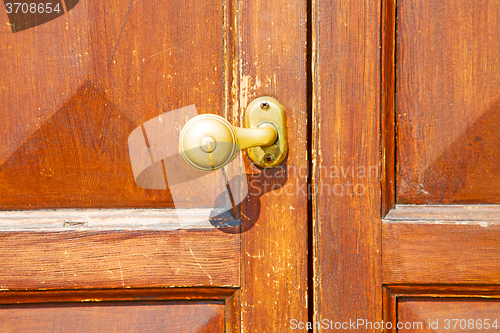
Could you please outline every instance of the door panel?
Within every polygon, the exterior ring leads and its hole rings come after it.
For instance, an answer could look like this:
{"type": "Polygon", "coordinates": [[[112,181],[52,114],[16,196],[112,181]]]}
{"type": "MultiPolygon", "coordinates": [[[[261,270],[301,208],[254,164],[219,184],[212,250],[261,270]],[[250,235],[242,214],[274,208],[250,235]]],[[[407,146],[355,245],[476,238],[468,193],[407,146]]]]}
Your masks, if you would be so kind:
{"type": "Polygon", "coordinates": [[[398,322],[405,324],[397,332],[448,332],[452,331],[469,332],[495,331],[499,328],[498,323],[500,315],[500,300],[468,298],[402,298],[398,300],[398,322]]]}
{"type": "Polygon", "coordinates": [[[417,206],[400,206],[395,208],[385,217],[383,225],[382,270],[384,283],[393,284],[409,284],[470,283],[487,284],[500,283],[500,225],[498,224],[500,211],[495,206],[435,206],[419,205],[417,206]]]}
{"type": "MultiPolygon", "coordinates": [[[[444,332],[444,319],[496,319],[498,315],[499,251],[500,237],[498,226],[500,219],[498,168],[499,156],[497,130],[500,120],[498,111],[498,83],[500,79],[498,52],[500,36],[496,27],[500,12],[500,7],[496,1],[471,2],[458,0],[442,1],[385,1],[383,40],[384,74],[381,84],[384,88],[383,123],[384,200],[382,226],[382,278],[384,294],[384,320],[391,322],[393,327],[389,332],[410,332],[418,330],[396,329],[397,321],[424,321],[423,331],[444,332]],[[429,322],[439,321],[439,328],[428,328],[429,322]]],[[[484,331],[476,328],[459,331],[484,331]]]]}
{"type": "MultiPolygon", "coordinates": [[[[499,145],[498,128],[500,121],[498,109],[500,70],[498,53],[500,37],[498,26],[500,7],[496,1],[442,1],[396,0],[340,2],[318,0],[312,2],[312,137],[312,201],[314,268],[315,323],[325,319],[342,325],[358,319],[379,324],[362,330],[368,332],[382,332],[382,319],[393,324],[393,329],[384,326],[384,332],[397,332],[396,320],[430,319],[433,311],[439,320],[455,312],[465,320],[480,315],[497,315],[500,238],[498,227],[500,219],[499,145]],[[372,165],[382,172],[376,176],[367,172],[372,165]],[[366,190],[355,192],[356,185],[366,190]]],[[[347,331],[358,332],[349,325],[347,331]]]]}
{"type": "MultiPolygon", "coordinates": [[[[168,111],[192,104],[196,104],[198,112],[224,115],[227,102],[225,70],[226,61],[232,65],[231,58],[226,58],[229,46],[225,38],[223,2],[200,5],[196,1],[180,2],[166,0],[153,3],[126,1],[109,1],[105,3],[82,1],[64,16],[31,29],[13,34],[8,25],[2,25],[0,36],[2,69],[0,83],[2,87],[3,120],[0,129],[0,208],[5,209],[153,207],[158,208],[176,208],[168,190],[147,190],[139,188],[129,176],[131,171],[128,153],[127,138],[132,130],[148,120],[168,111]]],[[[194,197],[183,208],[194,208],[206,204],[203,197],[194,197]]],[[[2,20],[7,21],[6,13],[1,10],[2,20]]]]}
{"type": "MultiPolygon", "coordinates": [[[[82,317],[81,308],[97,317],[114,307],[115,303],[99,308],[99,302],[159,301],[216,302],[214,321],[206,330],[277,332],[289,331],[291,318],[304,322],[308,319],[308,232],[307,147],[307,4],[304,0],[257,3],[253,1],[225,1],[214,3],[158,1],[152,3],[116,0],[104,3],[81,1],[64,15],[40,26],[14,33],[5,25],[0,26],[0,98],[4,106],[0,128],[0,236],[1,265],[4,274],[0,276],[0,304],[9,306],[8,315],[24,321],[42,312],[47,314],[46,323],[56,328],[61,315],[69,319],[60,323],[77,324],[82,317]],[[132,130],[142,131],[149,153],[153,150],[147,139],[147,122],[173,110],[195,104],[199,113],[219,114],[235,125],[243,125],[245,108],[252,99],[263,95],[274,96],[284,105],[288,120],[289,155],[281,168],[264,171],[253,167],[245,157],[249,195],[226,216],[208,219],[215,202],[200,194],[200,188],[186,186],[182,210],[173,201],[172,186],[162,190],[141,189],[134,181],[127,141],[132,130]],[[71,304],[76,302],[89,302],[82,307],[71,304]],[[18,301],[29,306],[12,307],[18,301]]],[[[195,307],[156,304],[153,309],[128,303],[119,308],[131,314],[147,309],[143,317],[165,323],[164,313],[182,313],[196,328],[203,310],[190,312],[195,307]]],[[[119,319],[102,324],[120,325],[119,319]]],[[[8,20],[0,10],[0,19],[8,20]]],[[[175,319],[164,325],[176,325],[175,319]]]]}
{"type": "Polygon", "coordinates": [[[498,285],[473,285],[469,284],[459,285],[442,285],[410,285],[388,286],[384,287],[384,319],[386,331],[393,332],[492,332],[498,331],[499,302],[499,290],[498,285]]]}
{"type": "Polygon", "coordinates": [[[240,234],[222,232],[208,223],[208,226],[168,230],[148,227],[125,230],[121,226],[118,230],[91,228],[47,228],[35,230],[15,230],[9,229],[0,231],[0,253],[4,259],[0,273],[0,289],[43,288],[102,288],[175,286],[179,287],[202,286],[219,286],[236,287],[240,285],[240,234]]]}
{"type": "Polygon", "coordinates": [[[211,302],[104,302],[96,305],[77,303],[33,305],[14,305],[0,306],[0,317],[3,332],[136,332],[224,332],[224,303],[211,302]]]}
{"type": "Polygon", "coordinates": [[[426,1],[398,0],[396,58],[397,76],[397,142],[398,150],[397,202],[403,204],[475,204],[482,203],[489,204],[500,203],[500,169],[498,161],[500,156],[498,125],[500,121],[500,63],[498,56],[500,49],[500,31],[498,27],[500,7],[496,1],[470,1],[464,0],[426,1]]]}

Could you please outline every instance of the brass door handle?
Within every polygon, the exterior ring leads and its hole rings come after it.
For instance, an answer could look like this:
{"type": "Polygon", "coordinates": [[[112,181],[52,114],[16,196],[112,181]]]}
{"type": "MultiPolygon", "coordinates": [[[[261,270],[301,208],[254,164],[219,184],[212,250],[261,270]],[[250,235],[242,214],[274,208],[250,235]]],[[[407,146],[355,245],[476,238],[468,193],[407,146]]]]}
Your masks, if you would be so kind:
{"type": "Polygon", "coordinates": [[[250,103],[247,108],[245,114],[246,129],[231,125],[226,119],[217,115],[209,114],[200,115],[193,118],[184,126],[181,132],[179,142],[179,152],[187,163],[197,169],[205,171],[212,171],[222,168],[230,162],[240,150],[248,149],[248,155],[254,164],[260,167],[274,167],[282,163],[286,157],[288,150],[286,127],[286,116],[283,107],[280,102],[271,97],[260,97],[250,103]]]}

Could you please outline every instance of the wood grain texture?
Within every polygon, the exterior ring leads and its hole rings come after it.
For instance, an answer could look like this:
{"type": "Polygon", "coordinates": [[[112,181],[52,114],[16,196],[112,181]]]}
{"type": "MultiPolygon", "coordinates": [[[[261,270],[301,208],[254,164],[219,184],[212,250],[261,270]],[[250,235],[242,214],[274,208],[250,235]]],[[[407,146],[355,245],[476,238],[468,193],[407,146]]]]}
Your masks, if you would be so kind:
{"type": "MultiPolygon", "coordinates": [[[[194,299],[217,298],[224,286],[231,294],[224,299],[225,331],[286,332],[291,318],[307,322],[307,206],[307,178],[301,169],[307,169],[306,1],[278,2],[228,1],[201,4],[192,0],[180,2],[162,0],[152,3],[129,1],[110,1],[106,3],[81,3],[60,19],[20,35],[1,34],[2,61],[7,64],[0,69],[0,97],[5,103],[6,114],[0,130],[0,208],[10,211],[0,217],[3,223],[0,233],[0,290],[60,290],[53,302],[79,302],[60,289],[78,289],[82,294],[91,295],[89,288],[153,288],[205,286],[218,287],[215,294],[207,296],[207,291],[195,291],[188,295],[194,299]],[[148,211],[119,210],[109,218],[94,212],[78,210],[64,216],[64,210],[48,213],[51,208],[174,208],[168,191],[141,190],[134,184],[127,154],[127,136],[136,126],[165,112],[195,103],[199,112],[224,115],[234,124],[242,124],[245,107],[252,99],[262,95],[271,95],[281,101],[287,110],[290,151],[285,167],[271,172],[254,169],[249,177],[261,181],[251,189],[262,192],[242,203],[243,235],[214,228],[201,221],[188,230],[183,224],[192,220],[185,216],[177,229],[160,224],[175,222],[168,214],[147,216],[148,211]],[[290,185],[279,193],[266,185],[290,185]],[[16,210],[36,210],[33,214],[16,210]],[[240,285],[242,291],[232,294],[240,285]]],[[[62,314],[72,325],[80,323],[79,310],[60,305],[48,323],[62,314]]],[[[37,310],[4,309],[16,313],[15,326],[27,312],[30,319],[38,315],[37,310]]],[[[23,294],[26,302],[34,302],[40,294],[23,294]]],[[[93,319],[105,313],[91,309],[93,319]]],[[[199,207],[200,202],[192,199],[192,207],[199,207]]],[[[185,188],[195,196],[197,188],[185,188]]],[[[186,316],[195,324],[197,316],[186,316]]],[[[144,318],[156,319],[144,312],[144,318]]]]}
{"type": "Polygon", "coordinates": [[[382,79],[381,86],[382,92],[381,103],[381,137],[382,143],[381,147],[382,157],[382,166],[381,170],[382,186],[382,214],[383,216],[391,210],[395,204],[396,198],[396,181],[395,177],[396,159],[396,146],[395,101],[395,76],[396,68],[395,59],[396,37],[396,0],[382,0],[382,55],[382,63],[381,67],[382,79]]]}
{"type": "MultiPolygon", "coordinates": [[[[7,24],[0,27],[1,62],[0,73],[0,98],[3,105],[0,132],[0,208],[5,209],[75,208],[174,207],[169,190],[145,190],[136,186],[132,178],[127,146],[127,138],[131,131],[142,123],[163,113],[195,103],[199,112],[223,115],[227,97],[224,95],[226,63],[232,60],[226,56],[228,45],[224,41],[224,18],[222,2],[200,5],[192,0],[181,2],[163,0],[152,3],[128,1],[109,1],[104,4],[81,2],[65,15],[32,29],[13,34],[7,24]]],[[[204,198],[193,198],[191,205],[196,208],[203,203],[204,198]]],[[[3,10],[0,14],[3,23],[9,21],[3,10]]]]}
{"type": "MultiPolygon", "coordinates": [[[[189,287],[185,288],[144,288],[134,289],[135,288],[96,289],[43,290],[29,291],[24,290],[12,291],[0,291],[0,304],[5,305],[9,304],[13,305],[28,304],[62,304],[68,307],[75,303],[85,304],[89,307],[107,302],[114,302],[109,304],[127,305],[126,301],[127,302],[133,301],[135,303],[128,303],[132,308],[138,302],[147,302],[150,304],[155,301],[159,304],[170,305],[175,304],[171,301],[189,301],[189,303],[185,302],[182,304],[199,304],[199,301],[210,301],[210,304],[224,304],[224,324],[225,328],[224,332],[239,332],[239,290],[231,288],[203,287],[189,287]],[[169,301],[161,303],[157,301],[169,301]]],[[[200,322],[200,318],[193,316],[190,320],[189,316],[183,316],[183,313],[189,312],[179,311],[176,317],[183,317],[186,323],[191,324],[194,328],[200,322]]],[[[148,323],[144,325],[140,331],[144,331],[145,328],[156,323],[148,323]]],[[[17,306],[16,310],[21,310],[24,308],[17,306]]],[[[17,313],[13,316],[20,316],[17,313]]]]}
{"type": "Polygon", "coordinates": [[[456,222],[452,221],[446,222],[431,221],[427,222],[385,221],[382,227],[382,276],[384,284],[431,284],[448,283],[463,284],[468,283],[485,284],[500,283],[500,224],[493,222],[456,222]]]}
{"type": "Polygon", "coordinates": [[[387,287],[383,287],[383,319],[385,323],[386,323],[384,332],[393,333],[397,333],[397,295],[394,293],[387,287]],[[386,324],[390,323],[390,325],[386,324]]]}
{"type": "Polygon", "coordinates": [[[398,128],[397,145],[398,149],[397,202],[403,204],[487,204],[500,203],[500,151],[498,125],[500,121],[500,60],[498,56],[500,49],[500,31],[498,27],[500,8],[497,1],[471,1],[463,0],[429,1],[403,0],[398,2],[397,39],[397,106],[398,128]]]}
{"type": "Polygon", "coordinates": [[[384,288],[388,290],[389,294],[396,297],[445,297],[443,296],[452,297],[469,297],[474,298],[487,297],[491,298],[500,295],[500,286],[493,284],[435,284],[423,284],[419,285],[385,285],[384,288]]]}
{"type": "Polygon", "coordinates": [[[0,257],[4,258],[1,263],[0,278],[0,289],[30,289],[49,288],[53,289],[76,288],[99,288],[197,286],[223,286],[234,287],[240,285],[240,239],[238,234],[226,233],[214,228],[210,229],[166,230],[105,230],[77,228],[65,231],[0,231],[0,257]]]}
{"type": "Polygon", "coordinates": [[[398,332],[443,332],[472,332],[495,331],[498,329],[490,327],[496,321],[498,327],[500,319],[500,299],[456,298],[400,298],[398,301],[398,321],[407,325],[407,328],[398,330],[398,332]],[[487,331],[483,325],[485,319],[488,319],[489,328],[487,331]],[[458,321],[453,321],[453,319],[458,319],[458,321]]]}
{"type": "Polygon", "coordinates": [[[239,1],[239,18],[241,22],[241,67],[239,109],[238,119],[242,119],[244,108],[256,97],[267,95],[277,98],[284,106],[287,117],[289,152],[286,161],[280,168],[267,170],[254,170],[249,181],[255,180],[259,186],[249,184],[249,190],[262,190],[261,195],[254,200],[245,202],[242,211],[243,224],[242,243],[242,289],[241,298],[242,332],[290,332],[290,319],[306,322],[308,314],[307,303],[307,240],[308,234],[307,195],[307,130],[306,57],[306,23],[307,12],[306,0],[279,1],[239,1]]]}
{"type": "Polygon", "coordinates": [[[209,333],[224,332],[224,305],[219,302],[116,302],[90,303],[47,304],[33,305],[14,305],[0,306],[0,317],[3,332],[139,332],[204,332],[209,333]]]}
{"type": "Polygon", "coordinates": [[[192,300],[211,300],[224,301],[227,305],[227,300],[233,297],[237,291],[233,288],[207,287],[183,287],[181,288],[135,288],[93,289],[41,290],[24,290],[8,291],[2,290],[0,293],[0,304],[4,305],[11,304],[65,303],[78,302],[114,302],[137,301],[153,301],[192,300]]]}
{"type": "Polygon", "coordinates": [[[229,296],[225,298],[225,332],[230,333],[241,333],[241,299],[240,297],[241,293],[241,289],[239,289],[229,296]]]}
{"type": "MultiPolygon", "coordinates": [[[[485,304],[485,302],[499,302],[500,288],[498,285],[479,285],[463,284],[445,285],[442,284],[438,285],[384,285],[384,321],[393,323],[393,329],[387,329],[386,332],[398,332],[396,325],[397,321],[404,322],[418,322],[422,320],[428,320],[432,318],[439,320],[441,330],[443,327],[445,317],[439,317],[444,314],[452,318],[469,318],[470,314],[479,312],[485,314],[482,310],[495,308],[497,304],[485,304]],[[465,313],[460,311],[468,307],[465,313]],[[429,313],[429,309],[432,309],[432,313],[429,313]]],[[[434,329],[430,330],[425,326],[423,331],[440,331],[434,329]]],[[[449,329],[446,331],[465,331],[460,329],[449,329]]],[[[476,329],[471,332],[487,331],[483,329],[476,329]]]]}
{"type": "Polygon", "coordinates": [[[382,320],[381,256],[380,252],[381,230],[380,134],[381,130],[380,108],[381,104],[381,1],[345,1],[313,0],[313,6],[313,113],[313,200],[315,275],[315,321],[326,319],[336,321],[347,321],[351,318],[363,318],[373,322],[382,320]],[[376,172],[369,173],[371,166],[376,172]]]}

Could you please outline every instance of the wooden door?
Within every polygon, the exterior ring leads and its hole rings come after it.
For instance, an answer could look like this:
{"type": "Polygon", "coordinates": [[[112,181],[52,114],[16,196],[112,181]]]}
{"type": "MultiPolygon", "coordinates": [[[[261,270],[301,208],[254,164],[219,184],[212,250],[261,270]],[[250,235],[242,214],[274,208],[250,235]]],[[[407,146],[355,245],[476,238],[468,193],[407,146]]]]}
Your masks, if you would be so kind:
{"type": "Polygon", "coordinates": [[[498,143],[498,129],[500,125],[500,57],[500,31],[497,26],[500,15],[500,4],[495,1],[474,2],[451,0],[447,1],[402,1],[397,4],[395,63],[396,72],[395,93],[396,141],[395,204],[385,216],[382,232],[382,278],[384,284],[388,319],[402,321],[421,322],[426,329],[436,332],[453,331],[481,332],[499,330],[500,235],[497,223],[500,219],[500,149],[498,143]]]}
{"type": "Polygon", "coordinates": [[[291,319],[307,322],[308,226],[307,178],[301,173],[287,171],[307,169],[307,24],[307,5],[305,1],[203,1],[65,1],[59,3],[65,14],[29,29],[11,21],[4,10],[0,10],[0,99],[1,103],[0,150],[0,330],[30,332],[285,332],[291,319]],[[245,107],[255,98],[265,95],[276,97],[284,106],[288,117],[289,155],[283,167],[263,173],[246,159],[249,194],[227,219],[214,226],[205,215],[214,206],[195,188],[186,186],[183,213],[179,215],[169,185],[162,189],[142,189],[134,182],[127,142],[130,133],[150,119],[194,103],[199,113],[219,114],[237,126],[243,124],[245,107]],[[178,217],[182,223],[171,223],[178,217]]]}
{"type": "Polygon", "coordinates": [[[499,330],[500,280],[500,150],[499,145],[500,99],[500,28],[500,4],[496,1],[441,0],[437,1],[406,0],[342,1],[313,0],[313,110],[313,192],[315,313],[316,332],[334,329],[347,332],[495,332],[499,330]],[[381,173],[367,172],[372,167],[381,173]]]}

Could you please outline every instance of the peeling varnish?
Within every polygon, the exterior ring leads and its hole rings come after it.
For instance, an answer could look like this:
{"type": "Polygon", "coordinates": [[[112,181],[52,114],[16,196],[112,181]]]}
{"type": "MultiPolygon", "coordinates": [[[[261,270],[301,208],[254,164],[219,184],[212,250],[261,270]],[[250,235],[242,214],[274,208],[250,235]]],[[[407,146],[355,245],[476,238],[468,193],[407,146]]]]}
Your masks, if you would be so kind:
{"type": "Polygon", "coordinates": [[[251,80],[250,75],[243,75],[241,80],[240,87],[240,106],[242,107],[246,107],[248,104],[248,89],[249,81],[251,80]]]}
{"type": "Polygon", "coordinates": [[[258,255],[253,255],[249,253],[247,253],[249,252],[245,250],[245,254],[249,257],[253,258],[262,259],[264,257],[264,253],[262,254],[260,254],[260,250],[258,255]]]}

